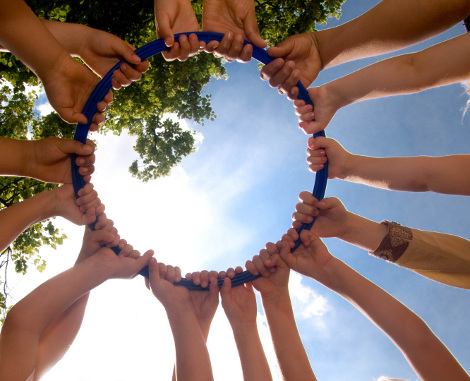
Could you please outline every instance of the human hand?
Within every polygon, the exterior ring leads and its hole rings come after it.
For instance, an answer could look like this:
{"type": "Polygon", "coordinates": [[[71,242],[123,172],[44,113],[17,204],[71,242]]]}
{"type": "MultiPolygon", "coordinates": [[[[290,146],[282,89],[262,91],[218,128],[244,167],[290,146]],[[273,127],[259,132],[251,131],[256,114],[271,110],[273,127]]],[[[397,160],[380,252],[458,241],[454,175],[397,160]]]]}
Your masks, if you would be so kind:
{"type": "Polygon", "coordinates": [[[222,306],[231,325],[234,326],[241,326],[249,324],[256,324],[257,308],[255,294],[252,285],[248,283],[232,288],[230,278],[226,277],[220,292],[222,306]]]}
{"type": "Polygon", "coordinates": [[[175,267],[162,263],[158,263],[156,259],[152,258],[149,262],[149,280],[146,279],[146,286],[162,304],[168,313],[174,310],[182,312],[191,305],[189,291],[184,287],[175,286],[173,283],[181,280],[181,271],[179,267],[175,267]]]}
{"type": "Polygon", "coordinates": [[[253,49],[251,44],[243,45],[245,39],[249,41],[259,48],[265,48],[267,44],[259,34],[255,11],[254,0],[203,0],[203,6],[202,27],[203,31],[217,32],[225,34],[221,42],[216,41],[212,41],[206,45],[205,52],[213,53],[218,57],[224,57],[228,61],[237,60],[241,62],[248,62],[251,58],[253,49]]]}
{"type": "Polygon", "coordinates": [[[308,191],[304,191],[299,194],[299,199],[302,201],[296,205],[296,212],[292,214],[293,223],[292,225],[294,229],[300,228],[303,223],[312,223],[314,215],[316,217],[315,221],[311,229],[312,233],[320,237],[336,237],[341,238],[347,230],[349,213],[339,199],[335,198],[325,198],[319,201],[308,191]]]}
{"type": "MultiPolygon", "coordinates": [[[[64,53],[41,79],[45,89],[49,102],[63,120],[69,123],[78,123],[87,124],[87,118],[82,113],[83,108],[89,96],[99,81],[98,77],[83,65],[76,61],[64,51],[64,53]]],[[[104,116],[101,114],[107,109],[108,104],[112,102],[112,93],[111,90],[97,106],[97,111],[94,115],[90,125],[90,131],[97,131],[98,125],[104,121],[104,116]]]]}
{"type": "Polygon", "coordinates": [[[277,244],[270,242],[266,244],[265,249],[260,250],[259,255],[254,256],[252,259],[247,261],[245,266],[247,270],[254,275],[263,275],[252,282],[253,286],[258,290],[264,299],[274,297],[287,290],[290,272],[289,268],[280,256],[281,251],[289,250],[289,246],[280,240],[277,244]]]}
{"type": "Polygon", "coordinates": [[[133,279],[141,269],[147,265],[154,254],[153,250],[149,250],[141,256],[139,251],[133,249],[131,245],[125,245],[117,256],[109,247],[104,247],[100,249],[93,255],[90,257],[96,262],[96,266],[105,274],[108,279],[133,279]]]}
{"type": "Polygon", "coordinates": [[[180,36],[178,42],[174,42],[174,34],[177,33],[199,31],[199,26],[191,4],[190,0],[155,0],[155,20],[157,31],[157,36],[164,39],[165,45],[171,48],[162,54],[166,61],[172,61],[176,59],[180,61],[184,61],[189,57],[193,56],[198,53],[204,44],[200,42],[195,34],[190,34],[189,38],[185,35],[180,36]]]}
{"type": "Polygon", "coordinates": [[[218,307],[219,301],[219,290],[216,275],[212,274],[210,278],[209,291],[202,291],[190,290],[189,293],[200,328],[206,340],[207,339],[212,321],[218,307]]]}
{"type": "Polygon", "coordinates": [[[333,139],[320,136],[316,138],[310,137],[308,140],[308,147],[307,152],[308,156],[307,161],[309,164],[309,171],[316,172],[324,168],[324,163],[328,162],[328,178],[333,179],[337,178],[342,179],[346,178],[348,163],[349,165],[353,155],[347,151],[334,139],[333,139]]]}
{"type": "Polygon", "coordinates": [[[289,37],[274,47],[270,47],[267,51],[270,56],[276,59],[269,64],[264,66],[260,73],[262,80],[269,80],[270,87],[278,87],[281,94],[287,94],[290,99],[296,99],[298,95],[297,81],[300,81],[307,89],[317,77],[323,66],[319,55],[317,42],[315,36],[315,32],[295,35],[289,37]]]}
{"type": "Polygon", "coordinates": [[[342,107],[334,94],[334,93],[328,90],[327,86],[324,85],[319,87],[315,87],[308,89],[308,93],[315,107],[314,110],[311,104],[306,104],[305,101],[297,99],[293,102],[296,109],[296,113],[299,117],[299,127],[307,134],[315,133],[323,130],[326,128],[336,112],[342,107]]]}
{"type": "Polygon", "coordinates": [[[115,35],[96,29],[83,26],[80,37],[82,41],[79,48],[78,55],[88,67],[101,77],[102,77],[117,63],[122,60],[128,62],[120,64],[120,70],[116,70],[113,74],[112,83],[113,88],[117,90],[123,86],[127,86],[131,83],[140,79],[143,73],[147,71],[149,66],[148,60],[141,61],[140,57],[134,53],[135,48],[115,35]]]}
{"type": "Polygon", "coordinates": [[[234,270],[234,268],[229,268],[225,271],[220,271],[218,275],[218,278],[224,279],[226,277],[230,277],[228,278],[233,279],[235,276],[236,275],[243,272],[243,268],[241,266],[237,266],[234,270]]]}
{"type": "Polygon", "coordinates": [[[294,248],[294,242],[300,238],[301,243],[293,253],[289,250],[285,250],[281,251],[280,256],[290,268],[302,274],[318,280],[321,274],[333,258],[324,244],[312,231],[302,230],[299,235],[295,229],[291,228],[282,238],[287,247],[294,248]]]}
{"type": "Polygon", "coordinates": [[[75,162],[79,168],[78,173],[83,176],[85,182],[89,182],[94,169],[95,156],[94,154],[95,144],[90,140],[85,144],[72,139],[63,139],[55,137],[50,137],[45,139],[29,141],[27,147],[25,162],[26,168],[25,170],[26,176],[35,178],[45,182],[58,183],[72,183],[71,166],[71,154],[78,154],[75,162]]]}
{"type": "Polygon", "coordinates": [[[97,210],[101,211],[104,207],[101,206],[101,202],[91,183],[87,183],[78,193],[79,198],[75,200],[75,195],[73,187],[71,184],[65,184],[58,188],[49,191],[52,197],[50,208],[50,217],[55,216],[60,216],[77,225],[85,225],[94,222],[96,218],[97,210]]]}
{"type": "Polygon", "coordinates": [[[82,244],[82,247],[77,260],[77,263],[85,259],[96,252],[102,247],[117,247],[128,252],[133,252],[133,247],[127,244],[126,240],[120,238],[117,230],[114,226],[113,221],[107,218],[105,213],[98,216],[98,220],[95,225],[95,230],[91,230],[89,226],[86,226],[82,244]]]}

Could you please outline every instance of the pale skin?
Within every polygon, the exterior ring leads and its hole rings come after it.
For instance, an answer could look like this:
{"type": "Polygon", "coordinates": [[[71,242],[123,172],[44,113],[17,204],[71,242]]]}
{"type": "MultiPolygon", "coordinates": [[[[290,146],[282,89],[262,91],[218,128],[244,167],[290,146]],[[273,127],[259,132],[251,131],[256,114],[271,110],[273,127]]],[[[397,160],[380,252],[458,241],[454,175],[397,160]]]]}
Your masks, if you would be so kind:
{"type": "MultiPolygon", "coordinates": [[[[188,380],[197,381],[206,381],[213,380],[212,369],[204,335],[201,328],[196,311],[196,304],[194,304],[189,292],[186,288],[173,285],[173,283],[181,279],[181,272],[179,268],[165,265],[152,258],[149,262],[149,280],[147,284],[150,289],[155,296],[162,304],[166,311],[174,339],[176,355],[176,363],[174,379],[180,381],[188,380]]],[[[211,287],[217,287],[215,281],[211,287]]],[[[214,288],[211,292],[215,292],[214,288]]]]}
{"type": "MultiPolygon", "coordinates": [[[[203,335],[205,342],[207,343],[211,324],[219,304],[219,290],[217,284],[217,279],[218,273],[214,271],[208,272],[204,270],[201,274],[200,272],[188,273],[185,278],[193,280],[198,277],[200,278],[202,273],[202,280],[204,287],[210,287],[207,292],[202,291],[189,290],[190,297],[200,329],[203,335]]],[[[176,381],[176,366],[173,373],[173,380],[176,381]]]]}
{"type": "Polygon", "coordinates": [[[223,286],[220,291],[222,306],[229,321],[231,326],[238,351],[242,368],[244,381],[272,381],[272,377],[259,335],[256,321],[257,313],[256,297],[252,285],[249,283],[232,288],[230,277],[225,277],[223,286]]]}
{"type": "Polygon", "coordinates": [[[88,295],[91,290],[109,279],[118,278],[131,278],[147,264],[154,252],[148,251],[142,256],[124,241],[119,245],[123,248],[118,256],[108,248],[102,248],[100,242],[112,242],[115,236],[105,230],[95,231],[86,231],[83,246],[75,266],[45,282],[16,304],[8,314],[0,338],[0,378],[15,381],[23,381],[35,371],[34,381],[38,379],[64,355],[78,332],[86,306],[88,295]]]}
{"type": "Polygon", "coordinates": [[[312,369],[306,352],[301,340],[296,324],[288,287],[290,269],[280,257],[281,252],[285,253],[289,248],[287,244],[280,242],[278,244],[267,243],[265,249],[246,263],[246,269],[254,275],[260,274],[263,276],[253,281],[253,286],[260,292],[274,347],[283,380],[288,381],[315,381],[316,379],[312,369]]]}
{"type": "Polygon", "coordinates": [[[328,176],[330,180],[336,178],[352,182],[359,183],[383,189],[416,192],[434,192],[446,194],[470,195],[470,155],[453,155],[438,157],[423,156],[415,157],[400,157],[378,158],[352,154],[343,148],[336,140],[322,137],[308,139],[307,161],[312,172],[316,172],[322,169],[328,159],[328,176]]]}
{"type": "Polygon", "coordinates": [[[321,70],[354,60],[378,55],[397,50],[427,39],[444,31],[466,18],[470,13],[470,4],[464,0],[439,0],[431,2],[424,0],[383,0],[373,8],[351,21],[337,27],[315,32],[291,36],[276,46],[268,49],[268,53],[277,59],[263,68],[261,75],[263,79],[269,79],[270,86],[279,88],[281,93],[287,94],[290,99],[295,99],[299,93],[296,84],[300,80],[305,87],[309,87],[316,78],[321,70]]]}
{"type": "MultiPolygon", "coordinates": [[[[421,380],[426,381],[438,381],[446,379],[465,381],[470,379],[468,375],[444,344],[438,339],[422,319],[382,289],[362,276],[344,263],[331,255],[326,247],[318,237],[312,233],[304,230],[301,234],[302,243],[292,254],[289,250],[281,252],[281,256],[290,268],[314,279],[343,297],[360,311],[389,337],[401,351],[421,380]]],[[[282,239],[292,248],[295,242],[299,237],[295,229],[290,229],[282,239]]]]}
{"type": "Polygon", "coordinates": [[[308,90],[309,95],[315,106],[315,111],[302,100],[296,100],[294,104],[300,121],[299,126],[307,133],[313,133],[325,129],[337,111],[341,108],[360,101],[389,96],[408,94],[419,92],[428,89],[465,81],[470,78],[470,67],[468,63],[470,59],[470,34],[464,34],[416,53],[404,54],[384,60],[366,67],[319,87],[313,87],[308,90]]]}

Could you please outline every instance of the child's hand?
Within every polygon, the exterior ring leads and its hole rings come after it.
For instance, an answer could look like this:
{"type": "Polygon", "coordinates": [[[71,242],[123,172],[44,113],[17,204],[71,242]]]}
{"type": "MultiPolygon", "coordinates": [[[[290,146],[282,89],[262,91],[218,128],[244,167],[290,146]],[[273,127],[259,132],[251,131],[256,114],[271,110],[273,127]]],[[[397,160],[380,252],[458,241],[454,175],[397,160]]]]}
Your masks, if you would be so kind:
{"type": "Polygon", "coordinates": [[[33,177],[45,182],[58,183],[72,183],[71,166],[71,154],[77,154],[76,163],[79,168],[79,174],[84,177],[85,182],[89,182],[94,171],[94,167],[95,157],[94,153],[95,145],[91,140],[87,140],[87,144],[85,145],[75,140],[69,139],[63,139],[54,137],[50,137],[45,139],[31,141],[31,144],[26,145],[28,158],[25,160],[29,166],[26,171],[27,177],[33,177]]]}
{"type": "Polygon", "coordinates": [[[185,35],[180,36],[178,42],[174,42],[174,34],[184,32],[199,31],[199,26],[193,9],[189,0],[155,0],[155,20],[157,31],[157,36],[164,39],[165,45],[171,49],[162,53],[163,57],[168,61],[172,61],[176,59],[180,61],[184,61],[189,57],[193,56],[199,52],[201,48],[200,42],[195,34],[190,34],[189,38],[185,35]]]}
{"type": "Polygon", "coordinates": [[[232,288],[230,278],[226,277],[223,285],[220,291],[221,297],[221,302],[227,317],[232,326],[249,325],[256,324],[257,309],[255,293],[251,284],[249,283],[232,288]]]}
{"type": "Polygon", "coordinates": [[[206,52],[213,53],[217,57],[224,57],[228,62],[236,60],[242,62],[248,62],[251,58],[253,50],[251,44],[243,45],[245,39],[251,42],[256,46],[261,48],[265,48],[267,44],[259,34],[255,11],[254,0],[203,0],[202,30],[206,31],[224,33],[224,36],[221,42],[215,41],[208,43],[205,49],[206,52]]]}
{"type": "Polygon", "coordinates": [[[261,71],[261,78],[265,80],[269,79],[269,84],[273,87],[278,87],[280,92],[288,95],[289,99],[297,99],[298,93],[297,82],[300,80],[303,85],[308,88],[316,78],[323,67],[319,54],[315,37],[315,33],[306,33],[292,36],[291,36],[274,47],[268,48],[268,54],[277,59],[267,65],[265,65],[261,71]]]}
{"type": "MultiPolygon", "coordinates": [[[[301,244],[292,254],[289,250],[282,250],[280,254],[281,257],[290,268],[302,274],[318,280],[321,274],[333,257],[321,240],[316,235],[311,232],[303,229],[300,234],[301,244]]],[[[287,247],[293,247],[296,240],[300,238],[295,229],[291,228],[283,237],[282,239],[286,244],[287,247]]]]}
{"type": "Polygon", "coordinates": [[[299,115],[299,127],[307,134],[315,133],[323,130],[326,128],[336,112],[341,108],[339,101],[335,95],[328,91],[326,85],[319,87],[313,87],[308,89],[308,93],[315,107],[314,112],[311,104],[307,104],[302,100],[297,99],[294,103],[297,115],[299,115]]]}
{"type": "MultiPolygon", "coordinates": [[[[64,121],[71,123],[78,123],[87,124],[87,119],[82,113],[83,108],[89,96],[99,81],[98,77],[83,65],[77,62],[66,53],[62,58],[58,60],[55,66],[50,68],[46,76],[41,78],[50,103],[64,121]]],[[[98,125],[104,121],[104,116],[101,114],[107,109],[108,105],[112,100],[112,93],[111,90],[97,106],[97,111],[94,115],[90,127],[90,131],[97,131],[98,125]]]]}
{"type": "Polygon", "coordinates": [[[324,163],[328,162],[328,178],[332,179],[336,178],[343,179],[347,176],[347,167],[351,165],[351,161],[354,155],[345,150],[336,140],[324,137],[319,137],[315,138],[311,137],[308,140],[308,145],[307,154],[310,156],[306,159],[309,164],[309,171],[316,172],[324,168],[324,163]]]}
{"type": "Polygon", "coordinates": [[[287,290],[290,272],[290,270],[280,256],[281,251],[289,251],[289,246],[281,241],[276,244],[270,242],[266,244],[266,247],[260,251],[259,255],[254,256],[252,260],[247,261],[245,267],[249,271],[254,275],[262,274],[262,276],[252,282],[254,287],[258,290],[264,299],[274,297],[287,290]]]}
{"type": "Polygon", "coordinates": [[[300,193],[299,198],[302,201],[296,205],[296,211],[292,217],[294,221],[292,225],[294,229],[298,229],[303,223],[310,223],[313,219],[312,215],[317,217],[311,229],[312,233],[322,238],[331,237],[341,238],[347,231],[349,213],[339,199],[335,198],[325,198],[320,201],[316,200],[310,192],[305,191],[300,193]]]}

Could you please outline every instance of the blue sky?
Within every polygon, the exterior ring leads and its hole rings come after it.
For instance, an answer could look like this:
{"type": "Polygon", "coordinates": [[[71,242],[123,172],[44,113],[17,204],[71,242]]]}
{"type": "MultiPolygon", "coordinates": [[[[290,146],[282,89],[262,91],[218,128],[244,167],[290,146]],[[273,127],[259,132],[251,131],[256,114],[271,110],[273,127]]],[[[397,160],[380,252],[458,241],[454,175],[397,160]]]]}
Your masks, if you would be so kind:
{"type": "MultiPolygon", "coordinates": [[[[132,138],[96,135],[99,145],[94,183],[121,235],[140,250],[155,249],[157,259],[183,267],[183,272],[204,269],[220,270],[245,263],[269,241],[276,241],[289,228],[298,193],[313,189],[314,175],[308,172],[305,160],[306,137],[298,127],[292,104],[260,80],[256,62],[226,64],[229,80],[214,80],[205,90],[212,95],[212,103],[218,119],[203,126],[187,125],[198,132],[197,152],[185,159],[169,178],[143,184],[131,178],[126,169],[135,157],[132,138]]],[[[108,282],[93,292],[81,332],[68,354],[45,380],[95,380],[170,379],[173,351],[172,339],[163,309],[144,288],[141,279],[108,282]]],[[[339,111],[326,130],[326,135],[340,141],[346,149],[358,154],[378,156],[444,155],[468,152],[470,138],[469,117],[461,118],[468,97],[460,83],[412,95],[373,100],[352,105],[339,111]]],[[[310,279],[292,274],[290,287],[299,330],[317,379],[326,381],[342,379],[375,381],[382,375],[411,380],[418,378],[394,344],[358,311],[334,293],[310,279]]],[[[466,369],[470,370],[470,350],[466,338],[470,292],[440,284],[370,256],[364,251],[334,239],[325,241],[333,254],[394,296],[423,318],[466,369]]],[[[340,198],[350,211],[377,221],[387,219],[420,229],[444,232],[470,239],[468,230],[470,201],[468,197],[386,191],[334,180],[328,183],[326,195],[340,198]]],[[[208,343],[216,379],[241,380],[241,372],[231,332],[223,313],[219,308],[208,343]]],[[[13,276],[15,297],[19,298],[49,277],[71,266],[79,249],[82,230],[64,222],[63,227],[70,239],[55,252],[44,252],[49,267],[45,274],[30,273],[25,279],[13,276]]],[[[327,27],[338,25],[358,16],[378,1],[345,1],[340,21],[330,20],[327,27]]],[[[320,85],[374,61],[367,59],[323,71],[315,84],[320,85]]],[[[274,379],[280,380],[262,309],[259,302],[259,325],[266,352],[273,368],[274,379]]],[[[458,25],[438,38],[405,51],[413,51],[464,32],[464,26],[458,25]]]]}

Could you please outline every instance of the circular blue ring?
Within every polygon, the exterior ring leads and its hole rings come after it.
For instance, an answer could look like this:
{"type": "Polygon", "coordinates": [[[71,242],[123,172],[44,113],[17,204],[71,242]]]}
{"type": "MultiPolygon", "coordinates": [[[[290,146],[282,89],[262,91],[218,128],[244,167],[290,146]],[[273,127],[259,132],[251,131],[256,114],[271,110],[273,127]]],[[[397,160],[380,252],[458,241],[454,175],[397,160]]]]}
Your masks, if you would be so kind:
{"type": "MultiPolygon", "coordinates": [[[[111,80],[115,70],[119,70],[120,66],[124,61],[120,61],[105,75],[95,88],[88,99],[82,111],[87,118],[88,124],[78,124],[76,128],[74,139],[85,144],[86,142],[91,122],[96,111],[97,105],[112,88],[111,80]]],[[[143,60],[144,60],[168,49],[164,43],[163,39],[157,39],[135,50],[135,53],[143,60]]],[[[324,198],[327,183],[328,173],[328,163],[325,163],[324,168],[316,173],[315,183],[312,194],[316,199],[320,200],[324,198]]],[[[214,41],[221,41],[224,35],[220,33],[206,32],[189,32],[183,33],[175,34],[175,41],[177,41],[180,35],[189,35],[194,33],[200,41],[207,43],[214,41]]],[[[78,172],[78,167],[72,159],[72,176],[75,195],[86,184],[83,178],[78,172]]],[[[256,276],[247,271],[235,275],[232,281],[232,286],[237,286],[252,281],[261,275],[256,276]]],[[[253,46],[253,58],[266,65],[273,61],[273,57],[269,56],[266,50],[253,46]]],[[[204,288],[187,279],[183,279],[179,282],[176,282],[175,285],[183,286],[191,290],[208,290],[208,287],[204,288]]],[[[298,99],[305,101],[305,103],[314,106],[305,88],[300,81],[297,84],[299,91],[298,99]]],[[[298,233],[305,229],[310,229],[314,222],[307,224],[303,224],[297,231],[298,233]]],[[[147,278],[149,277],[148,267],[145,267],[138,273],[147,278]]],[[[325,136],[324,130],[313,134],[314,137],[325,136]]],[[[292,253],[301,243],[299,239],[291,250],[292,253]]],[[[218,278],[218,286],[221,287],[224,279],[218,278]]],[[[112,250],[119,255],[119,247],[113,247],[112,250]]],[[[243,44],[250,44],[246,39],[243,44]]]]}

